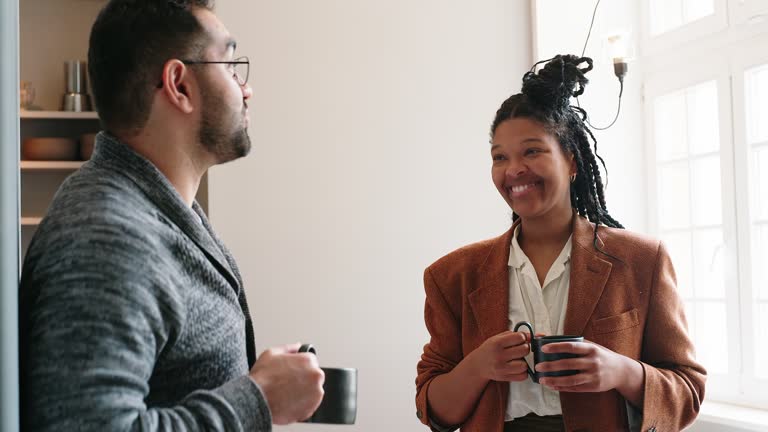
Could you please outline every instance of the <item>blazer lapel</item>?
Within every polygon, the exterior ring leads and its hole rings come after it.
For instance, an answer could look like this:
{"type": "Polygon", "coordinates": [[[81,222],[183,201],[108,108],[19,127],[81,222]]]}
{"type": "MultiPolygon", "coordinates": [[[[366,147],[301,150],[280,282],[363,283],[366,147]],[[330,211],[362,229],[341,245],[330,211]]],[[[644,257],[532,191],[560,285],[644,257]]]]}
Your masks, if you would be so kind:
{"type": "MultiPolygon", "coordinates": [[[[571,257],[571,270],[569,292],[564,328],[565,334],[582,335],[590,318],[593,314],[596,306],[601,296],[611,271],[612,263],[600,257],[599,253],[593,245],[594,233],[594,225],[581,216],[574,214],[573,229],[573,237],[571,257]]],[[[597,245],[602,248],[603,244],[598,235],[597,245]]]]}
{"type": "Polygon", "coordinates": [[[482,335],[486,339],[509,329],[508,315],[509,305],[509,271],[508,266],[509,250],[512,234],[516,225],[507,232],[495,240],[485,261],[477,270],[478,288],[467,296],[476,321],[482,335]]]}

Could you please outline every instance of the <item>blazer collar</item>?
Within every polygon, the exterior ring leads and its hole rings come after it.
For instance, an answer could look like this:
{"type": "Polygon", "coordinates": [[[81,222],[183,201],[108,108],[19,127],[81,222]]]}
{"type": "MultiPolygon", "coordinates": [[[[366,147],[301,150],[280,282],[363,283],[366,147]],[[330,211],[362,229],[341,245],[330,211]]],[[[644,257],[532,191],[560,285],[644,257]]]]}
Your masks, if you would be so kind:
{"type": "MultiPolygon", "coordinates": [[[[613,265],[594,246],[595,236],[594,231],[595,225],[583,217],[574,213],[573,230],[573,243],[571,257],[571,270],[568,301],[564,325],[564,334],[583,335],[587,323],[592,316],[605,287],[613,265]]],[[[597,246],[602,249],[605,245],[599,235],[598,229],[597,246]]]]}
{"type": "Polygon", "coordinates": [[[198,203],[194,201],[192,209],[187,205],[167,178],[149,161],[109,134],[102,132],[97,137],[94,152],[90,162],[93,166],[114,171],[126,177],[136,184],[167,218],[195,243],[233,287],[237,293],[242,285],[237,269],[228,253],[211,229],[206,217],[198,203]]]}
{"type": "MultiPolygon", "coordinates": [[[[601,257],[593,245],[594,233],[594,225],[574,212],[573,222],[570,287],[564,327],[564,333],[581,335],[592,315],[610,274],[612,264],[601,257]]],[[[508,316],[509,306],[509,255],[512,236],[520,222],[518,219],[506,233],[492,241],[487,257],[477,271],[478,288],[468,294],[469,303],[481,333],[485,339],[510,329],[508,316]]],[[[597,244],[600,249],[605,245],[598,235],[597,244]]]]}
{"type": "Polygon", "coordinates": [[[517,226],[517,222],[506,233],[492,241],[490,250],[484,262],[477,270],[477,289],[469,293],[468,297],[474,316],[482,335],[486,339],[509,329],[508,313],[509,307],[509,268],[508,264],[511,241],[514,230],[517,226]]]}

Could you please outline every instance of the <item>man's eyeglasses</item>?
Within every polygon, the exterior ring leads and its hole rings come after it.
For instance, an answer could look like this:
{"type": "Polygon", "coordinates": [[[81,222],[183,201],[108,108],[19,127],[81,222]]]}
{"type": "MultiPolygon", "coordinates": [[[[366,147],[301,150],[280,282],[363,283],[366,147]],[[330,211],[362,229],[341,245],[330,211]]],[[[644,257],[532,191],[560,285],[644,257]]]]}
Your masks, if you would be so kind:
{"type": "Polygon", "coordinates": [[[244,86],[247,82],[249,74],[249,65],[250,65],[248,57],[244,56],[230,61],[204,61],[182,60],[182,63],[189,65],[208,64],[224,64],[228,65],[232,72],[234,77],[240,86],[244,86]]]}
{"type": "MultiPolygon", "coordinates": [[[[240,86],[244,86],[247,83],[249,75],[249,69],[250,63],[248,57],[244,56],[230,61],[205,61],[181,60],[181,62],[187,65],[212,64],[226,64],[233,74],[233,78],[237,81],[240,86]]],[[[163,87],[163,83],[161,80],[157,87],[159,89],[163,87]]]]}

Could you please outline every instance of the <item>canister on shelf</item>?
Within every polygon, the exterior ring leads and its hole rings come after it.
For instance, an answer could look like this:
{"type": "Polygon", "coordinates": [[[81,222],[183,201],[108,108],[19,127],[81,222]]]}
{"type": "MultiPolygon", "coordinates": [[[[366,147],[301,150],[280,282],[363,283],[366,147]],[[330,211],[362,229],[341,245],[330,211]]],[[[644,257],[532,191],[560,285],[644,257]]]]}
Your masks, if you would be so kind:
{"type": "Polygon", "coordinates": [[[87,76],[87,71],[86,62],[77,60],[65,61],[66,89],[67,89],[63,99],[62,109],[65,111],[73,111],[78,112],[91,110],[90,97],[88,93],[87,76]]]}

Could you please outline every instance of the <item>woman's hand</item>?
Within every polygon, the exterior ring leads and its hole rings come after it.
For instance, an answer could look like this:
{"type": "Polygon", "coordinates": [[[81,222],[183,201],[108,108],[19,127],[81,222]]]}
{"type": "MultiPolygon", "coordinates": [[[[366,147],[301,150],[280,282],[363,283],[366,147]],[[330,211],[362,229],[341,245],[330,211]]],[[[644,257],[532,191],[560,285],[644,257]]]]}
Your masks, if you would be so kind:
{"type": "Polygon", "coordinates": [[[489,338],[464,359],[468,360],[474,373],[486,380],[503,381],[524,381],[527,377],[527,364],[523,358],[530,352],[529,338],[528,333],[507,331],[489,338]]]}
{"type": "Polygon", "coordinates": [[[640,363],[592,342],[567,342],[547,344],[541,350],[546,353],[569,353],[579,355],[580,357],[540,363],[536,365],[536,372],[551,372],[565,370],[579,370],[578,374],[560,377],[545,377],[538,380],[541,384],[559,392],[602,392],[615,389],[626,399],[636,406],[641,406],[643,391],[644,372],[640,363]]]}
{"type": "Polygon", "coordinates": [[[521,381],[527,379],[527,365],[523,359],[530,349],[527,333],[506,331],[488,339],[461,360],[450,372],[438,375],[432,381],[427,391],[428,406],[431,411],[430,419],[444,425],[459,425],[465,422],[475,408],[482,393],[490,381],[521,381]]]}

